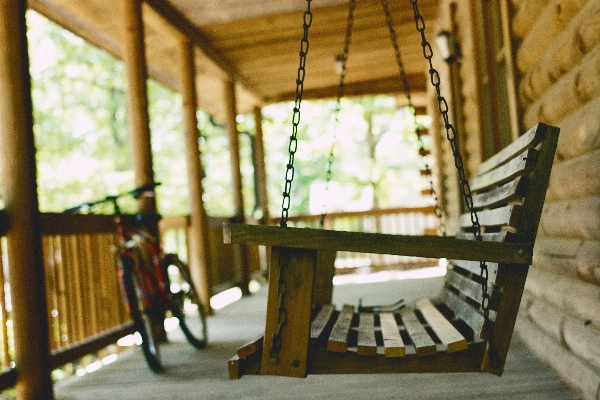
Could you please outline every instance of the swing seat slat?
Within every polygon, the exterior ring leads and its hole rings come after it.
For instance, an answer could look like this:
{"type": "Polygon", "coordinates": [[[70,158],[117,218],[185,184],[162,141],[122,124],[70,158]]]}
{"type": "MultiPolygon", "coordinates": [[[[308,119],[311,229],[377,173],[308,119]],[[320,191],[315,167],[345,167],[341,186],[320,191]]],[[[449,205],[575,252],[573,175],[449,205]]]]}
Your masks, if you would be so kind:
{"type": "MultiPolygon", "coordinates": [[[[225,243],[256,244],[271,246],[267,319],[261,357],[254,353],[243,358],[239,353],[229,363],[231,379],[253,373],[302,377],[311,374],[355,373],[488,372],[498,375],[502,374],[529,266],[558,139],[559,129],[540,123],[482,164],[473,180],[473,202],[482,230],[482,240],[475,240],[470,215],[461,216],[462,230],[454,237],[409,236],[233,224],[224,226],[225,243]],[[337,312],[331,302],[334,264],[336,251],[345,251],[449,259],[444,287],[437,297],[422,299],[403,308],[346,306],[337,312]],[[281,347],[277,361],[269,360],[273,333],[278,330],[277,317],[282,300],[286,311],[286,322],[281,331],[281,347]],[[489,315],[487,322],[482,310],[482,287],[480,261],[486,261],[488,273],[489,315]],[[278,261],[283,255],[290,260],[281,278],[278,261]],[[285,293],[281,294],[279,281],[284,283],[285,293]]],[[[251,346],[253,352],[260,352],[257,346],[251,346]]]]}

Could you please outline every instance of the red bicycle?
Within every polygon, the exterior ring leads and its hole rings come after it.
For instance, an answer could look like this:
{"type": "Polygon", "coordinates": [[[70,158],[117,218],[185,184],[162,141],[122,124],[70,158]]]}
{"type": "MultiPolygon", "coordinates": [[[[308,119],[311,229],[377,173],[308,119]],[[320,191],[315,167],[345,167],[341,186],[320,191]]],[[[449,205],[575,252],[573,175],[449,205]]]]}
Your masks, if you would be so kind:
{"type": "Polygon", "coordinates": [[[159,183],[152,183],[121,194],[110,196],[100,200],[81,204],[63,211],[67,213],[88,213],[96,206],[107,203],[113,204],[114,218],[118,239],[117,243],[113,248],[119,280],[125,303],[142,341],[141,346],[148,365],[153,372],[160,372],[162,368],[159,350],[159,336],[163,329],[156,329],[156,324],[162,324],[166,315],[170,314],[179,321],[179,326],[189,343],[199,349],[206,347],[207,341],[207,330],[205,310],[193,283],[188,266],[174,254],[164,254],[157,238],[148,227],[149,221],[157,222],[159,216],[148,216],[136,215],[136,225],[134,229],[126,229],[118,203],[118,198],[130,196],[136,199],[143,196],[154,196],[154,189],[159,183]]]}

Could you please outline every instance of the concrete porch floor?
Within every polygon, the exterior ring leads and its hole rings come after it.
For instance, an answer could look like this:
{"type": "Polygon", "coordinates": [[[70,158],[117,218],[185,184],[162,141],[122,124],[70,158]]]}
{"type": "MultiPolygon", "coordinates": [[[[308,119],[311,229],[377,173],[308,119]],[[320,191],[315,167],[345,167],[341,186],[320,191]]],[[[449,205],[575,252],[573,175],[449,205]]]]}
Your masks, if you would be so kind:
{"type": "MultiPolygon", "coordinates": [[[[217,311],[209,321],[209,348],[197,351],[176,334],[161,349],[165,371],[157,376],[146,367],[141,351],[136,348],[121,355],[118,360],[93,373],[80,377],[74,377],[56,384],[55,393],[57,400],[110,399],[323,399],[507,399],[578,399],[577,394],[566,386],[551,369],[539,361],[516,336],[513,338],[505,372],[502,377],[476,373],[443,374],[329,375],[315,375],[302,379],[261,376],[245,376],[238,380],[229,380],[227,363],[239,346],[257,337],[263,329],[266,301],[266,287],[258,292],[217,311]]],[[[389,304],[403,297],[408,301],[435,294],[442,283],[441,277],[416,280],[397,280],[377,283],[337,285],[334,290],[334,303],[339,306],[345,303],[357,305],[360,297],[365,304],[389,304]]]]}

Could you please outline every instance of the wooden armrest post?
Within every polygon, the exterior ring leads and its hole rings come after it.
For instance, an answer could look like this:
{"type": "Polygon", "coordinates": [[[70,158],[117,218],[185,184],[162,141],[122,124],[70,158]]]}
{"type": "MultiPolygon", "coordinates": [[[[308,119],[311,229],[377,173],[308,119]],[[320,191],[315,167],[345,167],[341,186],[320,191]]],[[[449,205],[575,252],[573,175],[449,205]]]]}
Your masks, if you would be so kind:
{"type": "Polygon", "coordinates": [[[333,279],[335,272],[335,261],[337,252],[334,250],[319,250],[317,253],[317,257],[314,281],[313,290],[313,297],[312,301],[313,305],[318,305],[331,304],[332,300],[333,284],[333,279]]]}
{"type": "Polygon", "coordinates": [[[317,250],[278,247],[272,247],[269,268],[269,284],[266,321],[262,362],[261,374],[297,377],[306,377],[307,358],[311,324],[312,298],[315,266],[317,261],[317,250]],[[279,334],[281,344],[275,361],[272,356],[271,351],[274,335],[279,334]],[[280,276],[280,270],[283,270],[283,276],[280,276]],[[282,292],[284,297],[279,298],[282,292]],[[282,269],[280,262],[284,265],[282,269]]]}

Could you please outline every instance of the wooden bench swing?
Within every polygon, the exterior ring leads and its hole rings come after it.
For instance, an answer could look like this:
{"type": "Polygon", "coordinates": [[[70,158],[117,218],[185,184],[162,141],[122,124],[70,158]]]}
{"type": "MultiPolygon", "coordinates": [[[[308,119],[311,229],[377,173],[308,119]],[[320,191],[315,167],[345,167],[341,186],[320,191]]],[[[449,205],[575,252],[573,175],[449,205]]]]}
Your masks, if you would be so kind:
{"type": "MultiPolygon", "coordinates": [[[[539,123],[494,156],[482,163],[470,185],[465,180],[461,185],[469,212],[460,217],[461,232],[455,237],[394,235],[238,224],[224,224],[225,243],[269,246],[269,281],[265,333],[259,339],[241,347],[229,363],[229,374],[232,379],[251,374],[303,377],[312,374],[452,372],[488,372],[498,375],[502,374],[533,250],[559,134],[559,129],[539,123]],[[364,308],[357,310],[349,304],[338,310],[331,304],[336,251],[359,252],[450,259],[444,287],[438,297],[420,300],[399,310],[394,307],[364,308]]],[[[457,153],[459,174],[463,178],[462,160],[457,153]]],[[[450,126],[445,113],[446,130],[450,126]]]]}

